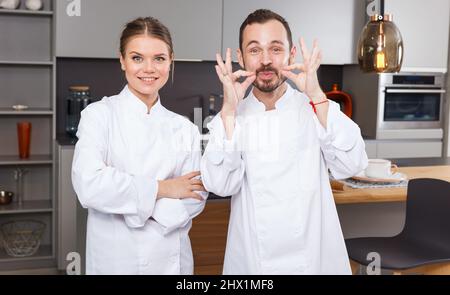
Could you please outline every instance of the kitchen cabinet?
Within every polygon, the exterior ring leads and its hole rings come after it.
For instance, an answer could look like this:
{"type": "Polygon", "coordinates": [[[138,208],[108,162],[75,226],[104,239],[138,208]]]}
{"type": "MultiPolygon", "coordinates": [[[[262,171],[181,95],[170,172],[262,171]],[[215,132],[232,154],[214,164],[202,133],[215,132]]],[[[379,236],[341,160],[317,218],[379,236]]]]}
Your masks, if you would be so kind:
{"type": "MultiPolygon", "coordinates": [[[[319,0],[315,1],[303,0],[286,0],[282,1],[266,0],[249,0],[245,1],[233,0],[224,0],[223,39],[223,53],[227,47],[231,47],[234,53],[239,46],[239,29],[248,14],[259,8],[265,8],[270,9],[284,17],[289,23],[291,28],[294,45],[298,46],[298,39],[303,36],[308,46],[311,47],[314,38],[317,38],[323,54],[322,64],[347,64],[356,63],[356,48],[357,36],[364,23],[364,1],[352,0],[342,0],[338,1],[328,0],[319,0]]],[[[301,61],[301,53],[299,47],[298,50],[297,59],[301,61]]]]}
{"type": "Polygon", "coordinates": [[[55,144],[56,148],[57,162],[57,189],[58,203],[57,207],[58,213],[58,236],[57,243],[58,247],[57,266],[59,270],[65,271],[67,266],[71,261],[67,261],[68,254],[72,252],[79,253],[81,260],[81,274],[85,274],[85,251],[86,239],[87,217],[88,210],[82,207],[73,188],[71,177],[72,164],[75,146],[69,141],[60,141],[64,144],[58,143],[55,144]]]}
{"type": "Polygon", "coordinates": [[[56,218],[53,175],[54,171],[54,159],[53,148],[55,113],[55,59],[53,55],[54,1],[50,0],[43,0],[43,9],[39,11],[26,10],[23,0],[18,10],[0,9],[0,90],[0,133],[3,141],[0,147],[0,189],[15,192],[12,204],[0,206],[0,224],[11,221],[30,220],[36,220],[44,223],[45,227],[38,251],[34,255],[26,257],[12,257],[7,255],[3,246],[2,236],[0,240],[0,270],[5,271],[55,266],[56,249],[55,244],[56,218]],[[19,159],[18,152],[17,123],[24,121],[30,122],[32,126],[31,133],[30,158],[26,159],[19,159]],[[22,204],[18,203],[18,188],[16,174],[21,171],[23,176],[22,204]],[[11,107],[19,104],[29,106],[24,110],[18,112],[11,107]]]}
{"type": "Polygon", "coordinates": [[[426,140],[365,140],[366,150],[367,156],[370,158],[385,158],[390,159],[413,158],[425,158],[442,157],[443,145],[442,141],[426,140]]]}
{"type": "MultiPolygon", "coordinates": [[[[67,13],[67,9],[73,7],[75,1],[57,1],[56,10],[56,57],[108,58],[117,58],[119,54],[119,43],[120,35],[126,23],[138,17],[152,16],[158,19],[170,29],[174,45],[175,56],[177,60],[189,59],[200,60],[215,60],[215,53],[220,51],[221,46],[222,16],[222,0],[216,0],[135,0],[131,1],[113,0],[90,0],[88,1],[79,1],[79,15],[69,16],[76,13],[67,13]]],[[[76,7],[72,11],[77,12],[76,7]]]]}
{"type": "Polygon", "coordinates": [[[378,157],[377,156],[377,145],[375,141],[371,140],[365,140],[365,147],[366,153],[369,159],[378,157]]]}
{"type": "Polygon", "coordinates": [[[71,179],[71,170],[74,151],[73,146],[63,146],[56,143],[57,165],[58,166],[56,178],[57,184],[57,192],[58,200],[57,204],[58,216],[58,237],[57,241],[58,247],[58,258],[57,256],[58,269],[62,270],[66,268],[68,263],[66,259],[68,253],[73,252],[78,252],[76,240],[77,224],[76,220],[77,197],[73,189],[71,179]]]}
{"type": "Polygon", "coordinates": [[[408,72],[409,71],[414,72],[418,71],[427,72],[447,72],[447,63],[449,43],[449,35],[450,1],[446,0],[430,0],[426,1],[418,0],[387,0],[385,3],[385,12],[393,15],[393,21],[398,27],[402,35],[404,44],[404,58],[402,67],[402,71],[408,72]]]}
{"type": "Polygon", "coordinates": [[[189,233],[194,259],[194,274],[199,275],[220,275],[222,272],[228,228],[228,224],[230,212],[230,208],[231,198],[225,198],[223,199],[216,199],[208,200],[204,210],[200,215],[193,219],[192,227],[189,233]]]}
{"type": "Polygon", "coordinates": [[[442,141],[382,141],[377,144],[377,158],[415,158],[438,157],[442,156],[442,141]]]}

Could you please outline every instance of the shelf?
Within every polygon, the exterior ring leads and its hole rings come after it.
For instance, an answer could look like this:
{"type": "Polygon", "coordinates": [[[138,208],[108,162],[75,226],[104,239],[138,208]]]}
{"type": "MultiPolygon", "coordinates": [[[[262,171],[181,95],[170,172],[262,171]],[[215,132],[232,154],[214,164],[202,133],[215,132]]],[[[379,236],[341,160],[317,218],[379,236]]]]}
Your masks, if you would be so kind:
{"type": "Polygon", "coordinates": [[[53,159],[51,155],[31,155],[30,158],[26,159],[20,159],[19,156],[0,156],[0,166],[31,165],[46,165],[51,164],[53,163],[53,159]]]}
{"type": "Polygon", "coordinates": [[[8,262],[25,261],[38,260],[49,259],[53,258],[52,249],[50,245],[41,245],[35,255],[27,257],[15,257],[9,256],[6,252],[4,248],[0,248],[0,263],[3,262],[8,262]]]}
{"type": "Polygon", "coordinates": [[[24,201],[21,206],[20,204],[14,202],[8,205],[0,205],[0,215],[13,214],[17,214],[40,213],[46,213],[51,212],[53,211],[51,201],[47,200],[42,200],[44,201],[24,201]]]}
{"type": "Polygon", "coordinates": [[[40,16],[51,16],[53,15],[53,11],[36,11],[21,9],[14,9],[16,10],[0,8],[0,15],[21,15],[40,16]]]}
{"type": "Polygon", "coordinates": [[[0,108],[0,115],[13,116],[33,116],[37,115],[39,116],[46,115],[50,116],[53,115],[53,111],[51,109],[37,108],[30,108],[23,110],[15,110],[11,108],[0,108]]]}
{"type": "Polygon", "coordinates": [[[16,61],[0,60],[0,65],[8,65],[27,66],[53,66],[54,63],[50,61],[16,61]]]}

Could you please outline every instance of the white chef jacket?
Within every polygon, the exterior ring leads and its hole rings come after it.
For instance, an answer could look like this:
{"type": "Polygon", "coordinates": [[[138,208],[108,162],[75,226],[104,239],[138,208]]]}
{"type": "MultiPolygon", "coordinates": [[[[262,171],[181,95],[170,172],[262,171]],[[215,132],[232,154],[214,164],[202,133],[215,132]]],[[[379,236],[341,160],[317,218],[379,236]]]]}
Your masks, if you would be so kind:
{"type": "Polygon", "coordinates": [[[252,93],[238,105],[235,127],[232,139],[227,141],[220,113],[209,123],[210,139],[201,163],[202,180],[207,190],[221,196],[231,196],[231,210],[223,273],[228,274],[351,274],[350,265],[329,181],[328,167],[335,178],[340,179],[349,177],[364,169],[367,165],[365,146],[358,126],[341,112],[338,104],[330,100],[327,128],[323,128],[304,94],[288,86],[287,91],[276,103],[274,110],[266,111],[264,106],[252,93]]]}
{"type": "Polygon", "coordinates": [[[82,206],[89,209],[87,228],[86,259],[86,274],[193,274],[193,259],[188,232],[191,226],[191,219],[200,213],[204,207],[207,193],[200,193],[205,200],[163,198],[156,200],[158,185],[157,181],[180,176],[190,172],[199,170],[201,153],[199,129],[187,119],[168,110],[162,106],[159,99],[147,115],[147,106],[130,91],[127,85],[119,95],[104,98],[100,101],[90,105],[83,111],[77,134],[79,139],[75,148],[72,172],[73,185],[82,206]]]}

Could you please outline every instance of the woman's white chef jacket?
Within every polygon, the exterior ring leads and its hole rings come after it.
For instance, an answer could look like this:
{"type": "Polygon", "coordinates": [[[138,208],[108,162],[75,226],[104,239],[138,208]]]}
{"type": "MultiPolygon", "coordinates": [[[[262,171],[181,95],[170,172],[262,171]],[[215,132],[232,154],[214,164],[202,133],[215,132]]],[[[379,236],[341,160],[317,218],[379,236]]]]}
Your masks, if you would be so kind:
{"type": "MultiPolygon", "coordinates": [[[[126,85],[119,95],[104,98],[83,110],[77,135],[79,139],[75,148],[72,172],[73,185],[82,206],[89,209],[87,227],[86,274],[193,274],[193,259],[188,232],[191,226],[191,219],[203,210],[205,202],[192,199],[172,199],[164,198],[156,200],[158,185],[157,181],[180,176],[199,169],[201,153],[198,128],[187,119],[168,110],[162,106],[159,99],[148,114],[146,105],[133,94],[126,85]]],[[[208,193],[201,193],[205,201],[208,193]]]]}

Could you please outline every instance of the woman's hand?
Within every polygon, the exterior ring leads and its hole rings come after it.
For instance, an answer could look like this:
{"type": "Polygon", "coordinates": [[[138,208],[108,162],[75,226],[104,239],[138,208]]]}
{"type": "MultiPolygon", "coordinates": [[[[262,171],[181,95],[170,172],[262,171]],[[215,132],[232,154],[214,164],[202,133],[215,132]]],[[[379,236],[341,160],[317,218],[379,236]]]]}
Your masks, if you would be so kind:
{"type": "Polygon", "coordinates": [[[158,181],[158,188],[157,199],[164,198],[180,199],[193,198],[199,200],[203,200],[203,198],[198,194],[194,191],[206,191],[201,180],[194,178],[200,175],[200,171],[194,171],[184,175],[176,178],[158,181]]]}
{"type": "Polygon", "coordinates": [[[297,63],[287,66],[282,70],[282,74],[286,77],[293,81],[299,90],[307,95],[314,103],[322,101],[327,98],[326,97],[321,88],[318,79],[317,75],[317,71],[320,66],[322,53],[320,49],[319,49],[317,40],[314,40],[312,52],[310,53],[302,37],[300,43],[301,52],[303,57],[303,64],[297,63]],[[301,72],[297,74],[292,72],[291,72],[293,70],[298,70],[301,72]]]}
{"type": "Polygon", "coordinates": [[[223,85],[224,97],[222,109],[222,114],[227,114],[234,115],[238,104],[244,97],[246,91],[248,87],[252,84],[256,77],[255,73],[242,70],[239,70],[233,73],[232,68],[231,54],[231,50],[232,49],[228,48],[226,54],[226,59],[224,64],[222,57],[218,54],[216,54],[217,64],[215,67],[218,76],[223,85]],[[246,77],[246,79],[241,83],[237,80],[242,77],[246,77]]]}

